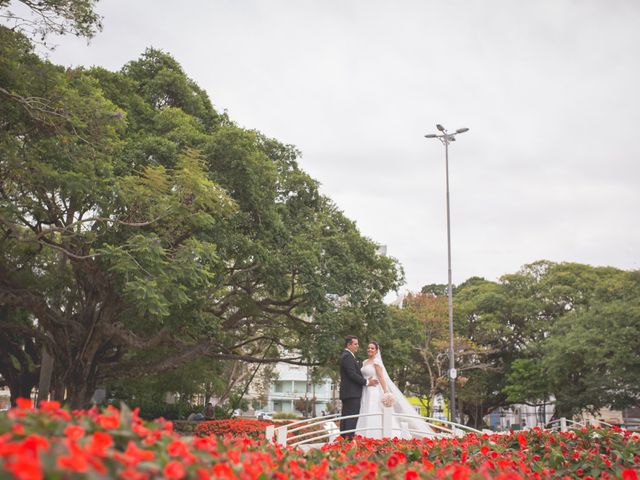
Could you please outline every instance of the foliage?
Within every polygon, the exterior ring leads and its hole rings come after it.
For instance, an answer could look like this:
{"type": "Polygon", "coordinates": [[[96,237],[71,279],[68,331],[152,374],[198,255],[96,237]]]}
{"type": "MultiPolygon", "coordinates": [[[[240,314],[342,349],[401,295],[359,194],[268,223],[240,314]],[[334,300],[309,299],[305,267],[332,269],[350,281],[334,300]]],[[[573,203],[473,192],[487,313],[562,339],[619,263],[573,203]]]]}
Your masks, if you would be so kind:
{"type": "Polygon", "coordinates": [[[64,69],[36,57],[25,37],[1,28],[0,75],[6,99],[0,106],[0,235],[0,304],[20,313],[3,316],[3,327],[15,333],[13,350],[23,347],[24,338],[35,344],[35,353],[44,346],[54,359],[53,390],[56,399],[67,398],[75,408],[87,404],[97,384],[109,384],[121,378],[137,378],[175,369],[203,358],[213,361],[276,362],[282,350],[302,352],[290,362],[323,363],[336,355],[340,339],[356,323],[380,324],[384,318],[383,296],[401,280],[394,260],[377,255],[375,243],[361,236],[354,225],[318,189],[317,183],[298,167],[296,149],[237,126],[214,110],[208,97],[183,71],[171,55],[152,49],[117,73],[99,69],[64,69]]]}
{"type": "MultiPolygon", "coordinates": [[[[221,376],[222,366],[219,362],[212,362],[205,359],[198,359],[185,365],[158,374],[133,378],[127,377],[114,379],[104,386],[107,393],[106,400],[115,406],[121,402],[132,408],[138,408],[140,417],[146,419],[152,419],[160,417],[168,419],[186,419],[192,413],[203,413],[204,406],[196,404],[196,400],[200,398],[209,398],[215,393],[225,389],[224,380],[221,376]]],[[[224,406],[218,406],[216,418],[224,418],[230,416],[230,410],[226,401],[224,406]]]]}
{"type": "Polygon", "coordinates": [[[539,276],[527,275],[526,279],[533,297],[537,300],[537,327],[527,335],[530,339],[523,346],[520,359],[512,363],[505,390],[511,401],[527,401],[543,400],[550,395],[555,396],[557,416],[569,416],[584,410],[596,411],[603,407],[623,408],[635,405],[640,401],[640,360],[636,352],[640,350],[639,337],[630,333],[640,328],[640,277],[637,272],[627,272],[607,267],[593,267],[577,264],[547,264],[540,264],[539,276]]]}
{"type": "Polygon", "coordinates": [[[22,400],[19,407],[0,417],[0,475],[23,479],[40,478],[143,478],[147,479],[220,478],[232,479],[289,478],[341,479],[348,478],[434,478],[474,479],[587,478],[636,480],[640,458],[640,436],[619,430],[586,428],[576,432],[556,433],[537,429],[503,435],[469,435],[457,438],[411,440],[377,440],[359,438],[355,441],[339,441],[306,453],[299,449],[285,448],[265,441],[263,434],[267,422],[236,420],[232,422],[203,422],[200,426],[214,425],[215,434],[183,439],[172,431],[171,421],[142,422],[134,411],[116,409],[79,411],[72,415],[55,403],[44,403],[41,411],[30,410],[30,402],[22,400]]]}
{"type": "Polygon", "coordinates": [[[605,406],[620,409],[639,404],[640,398],[640,362],[638,355],[640,348],[640,340],[636,334],[640,325],[640,308],[639,283],[636,275],[635,288],[625,293],[630,297],[605,302],[595,301],[587,311],[566,315],[555,325],[549,338],[542,346],[543,359],[541,363],[548,390],[554,393],[558,407],[565,412],[576,412],[586,408],[594,412],[605,406]]]}
{"type": "Polygon", "coordinates": [[[420,378],[412,378],[414,384],[421,385],[421,391],[429,400],[429,404],[432,404],[435,395],[446,390],[448,379],[449,345],[448,322],[448,305],[446,296],[436,296],[430,293],[423,293],[414,295],[410,294],[405,298],[403,308],[417,321],[418,333],[415,338],[421,338],[421,342],[416,341],[414,360],[413,365],[419,365],[424,368],[413,368],[415,372],[421,372],[420,378]]]}
{"type": "Polygon", "coordinates": [[[277,412],[273,414],[273,418],[276,419],[282,420],[283,419],[297,419],[302,418],[298,414],[291,412],[277,412]]]}
{"type": "Polygon", "coordinates": [[[296,411],[300,412],[306,419],[308,416],[312,416],[314,405],[317,399],[314,397],[300,397],[293,401],[293,405],[296,411]]]}
{"type": "Polygon", "coordinates": [[[98,31],[102,29],[101,18],[95,11],[95,6],[98,0],[16,0],[23,8],[16,10],[11,7],[11,0],[0,0],[0,18],[15,30],[29,35],[37,41],[44,42],[49,34],[62,35],[69,33],[78,36],[90,38],[98,31]]]}
{"type": "MultiPolygon", "coordinates": [[[[456,366],[464,366],[465,385],[456,391],[468,424],[481,427],[482,417],[496,408],[514,403],[548,403],[555,397],[556,416],[569,416],[584,410],[596,410],[605,406],[623,407],[637,404],[640,400],[638,377],[640,370],[639,357],[635,354],[640,348],[637,337],[628,333],[640,327],[638,304],[640,283],[638,272],[627,272],[608,267],[594,267],[582,264],[541,261],[524,266],[517,273],[504,275],[498,283],[474,277],[454,288],[454,331],[457,338],[464,338],[471,348],[466,358],[460,357],[456,346],[456,366]]],[[[440,302],[440,316],[432,315],[444,322],[446,297],[435,295],[433,302],[440,302]]],[[[434,338],[443,345],[449,337],[443,323],[434,338]]],[[[438,291],[438,285],[428,285],[424,291],[438,291]]],[[[439,349],[435,343],[428,351],[434,356],[439,349]]],[[[439,368],[444,372],[446,362],[439,368]]]]}
{"type": "MultiPolygon", "coordinates": [[[[432,293],[409,294],[404,300],[402,311],[394,313],[404,319],[393,333],[402,332],[406,343],[403,349],[409,357],[403,371],[396,378],[408,385],[408,389],[420,397],[424,398],[426,406],[430,408],[437,394],[445,394],[448,390],[449,378],[448,374],[450,345],[449,338],[448,301],[447,296],[438,296],[432,293]]],[[[484,361],[486,350],[470,339],[458,334],[454,338],[454,351],[456,367],[460,373],[457,382],[460,387],[464,386],[468,369],[480,371],[487,367],[484,361]]],[[[425,287],[426,291],[434,289],[425,287]]]]}
{"type": "Polygon", "coordinates": [[[462,401],[462,406],[458,408],[468,420],[467,423],[476,427],[482,427],[484,415],[496,408],[507,404],[506,395],[501,391],[505,384],[505,371],[518,355],[515,336],[509,325],[509,302],[512,297],[503,292],[502,284],[475,277],[466,281],[457,287],[454,294],[454,331],[460,336],[466,337],[475,345],[483,349],[484,354],[482,359],[477,359],[479,368],[468,368],[464,375],[468,380],[463,388],[457,390],[458,399],[462,401]]]}
{"type": "Polygon", "coordinates": [[[152,420],[158,418],[164,418],[168,420],[175,420],[188,419],[191,414],[203,412],[203,407],[199,405],[195,405],[185,402],[179,402],[171,404],[161,401],[137,401],[135,407],[139,409],[139,417],[148,420],[152,420]]]}

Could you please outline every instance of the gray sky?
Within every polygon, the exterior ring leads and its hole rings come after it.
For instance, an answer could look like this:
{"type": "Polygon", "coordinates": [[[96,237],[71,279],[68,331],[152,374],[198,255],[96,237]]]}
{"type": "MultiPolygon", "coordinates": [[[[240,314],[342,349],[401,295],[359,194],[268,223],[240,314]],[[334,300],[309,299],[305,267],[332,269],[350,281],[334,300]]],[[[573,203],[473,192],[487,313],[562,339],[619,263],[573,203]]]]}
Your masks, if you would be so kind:
{"type": "Polygon", "coordinates": [[[631,269],[639,269],[640,224],[637,217],[640,204],[640,2],[633,0],[447,0],[393,1],[365,0],[229,0],[225,1],[103,0],[99,6],[106,27],[87,47],[85,41],[65,37],[49,58],[64,65],[100,65],[116,70],[151,46],[170,52],[196,82],[208,92],[217,110],[227,109],[235,122],[296,146],[304,153],[299,164],[322,184],[322,189],[359,227],[363,234],[388,247],[388,254],[399,259],[406,271],[407,289],[416,290],[426,283],[447,283],[444,148],[439,142],[423,138],[439,122],[451,129],[470,127],[450,149],[453,280],[457,284],[474,275],[494,280],[534,260],[572,261],[631,269]]]}

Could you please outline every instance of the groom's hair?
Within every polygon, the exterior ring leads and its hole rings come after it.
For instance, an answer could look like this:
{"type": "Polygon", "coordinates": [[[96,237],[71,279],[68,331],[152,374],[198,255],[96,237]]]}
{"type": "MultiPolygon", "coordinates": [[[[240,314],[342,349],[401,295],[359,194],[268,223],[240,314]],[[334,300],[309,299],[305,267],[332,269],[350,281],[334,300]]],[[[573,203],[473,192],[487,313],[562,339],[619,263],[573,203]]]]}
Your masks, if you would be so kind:
{"type": "Polygon", "coordinates": [[[345,347],[349,346],[353,341],[359,339],[355,336],[350,335],[345,338],[345,347]]]}

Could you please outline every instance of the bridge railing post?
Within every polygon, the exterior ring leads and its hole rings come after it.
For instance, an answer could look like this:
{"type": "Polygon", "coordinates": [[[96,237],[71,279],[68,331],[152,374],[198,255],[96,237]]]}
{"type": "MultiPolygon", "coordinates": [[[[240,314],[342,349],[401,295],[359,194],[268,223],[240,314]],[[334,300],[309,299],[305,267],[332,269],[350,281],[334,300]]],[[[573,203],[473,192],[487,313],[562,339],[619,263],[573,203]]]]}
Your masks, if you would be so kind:
{"type": "Polygon", "coordinates": [[[566,417],[561,417],[560,420],[560,428],[561,432],[567,432],[567,424],[566,417]]]}
{"type": "Polygon", "coordinates": [[[287,427],[288,426],[284,425],[277,430],[277,443],[283,446],[287,446],[287,427]]]}
{"type": "Polygon", "coordinates": [[[268,442],[273,443],[275,431],[275,426],[273,425],[268,425],[266,428],[265,434],[265,438],[268,442]]]}
{"type": "Polygon", "coordinates": [[[383,438],[394,438],[393,431],[393,424],[392,420],[393,416],[393,411],[392,407],[383,406],[382,413],[382,434],[383,438]]]}

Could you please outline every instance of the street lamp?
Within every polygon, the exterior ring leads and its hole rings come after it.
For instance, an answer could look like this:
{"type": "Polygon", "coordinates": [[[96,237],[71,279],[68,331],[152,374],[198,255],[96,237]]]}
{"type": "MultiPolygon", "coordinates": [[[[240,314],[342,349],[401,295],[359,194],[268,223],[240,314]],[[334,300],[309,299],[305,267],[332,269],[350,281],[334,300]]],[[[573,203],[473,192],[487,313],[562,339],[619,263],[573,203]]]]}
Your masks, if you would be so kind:
{"type": "Polygon", "coordinates": [[[457,373],[455,368],[454,347],[453,316],[452,289],[451,249],[450,220],[449,181],[448,152],[449,143],[456,140],[455,136],[470,130],[467,128],[459,128],[453,133],[447,133],[447,131],[441,124],[437,124],[436,127],[440,134],[427,134],[424,138],[435,138],[441,141],[445,148],[446,184],[446,202],[448,261],[448,302],[449,336],[449,368],[450,390],[450,413],[452,423],[457,421],[455,398],[455,384],[457,373]]]}

